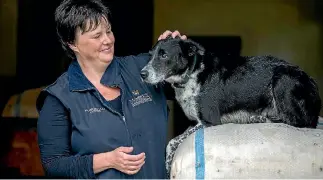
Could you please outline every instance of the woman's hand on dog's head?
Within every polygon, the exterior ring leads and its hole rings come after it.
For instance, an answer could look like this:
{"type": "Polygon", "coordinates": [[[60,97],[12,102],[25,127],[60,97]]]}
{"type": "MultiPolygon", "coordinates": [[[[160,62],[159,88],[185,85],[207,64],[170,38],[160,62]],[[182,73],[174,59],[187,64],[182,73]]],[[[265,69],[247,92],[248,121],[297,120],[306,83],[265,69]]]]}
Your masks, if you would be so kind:
{"type": "Polygon", "coordinates": [[[164,39],[165,39],[169,36],[172,36],[174,38],[178,36],[179,37],[184,40],[188,39],[187,38],[186,35],[181,35],[179,31],[177,30],[176,30],[173,32],[172,32],[168,30],[167,30],[159,36],[158,41],[164,39]]]}

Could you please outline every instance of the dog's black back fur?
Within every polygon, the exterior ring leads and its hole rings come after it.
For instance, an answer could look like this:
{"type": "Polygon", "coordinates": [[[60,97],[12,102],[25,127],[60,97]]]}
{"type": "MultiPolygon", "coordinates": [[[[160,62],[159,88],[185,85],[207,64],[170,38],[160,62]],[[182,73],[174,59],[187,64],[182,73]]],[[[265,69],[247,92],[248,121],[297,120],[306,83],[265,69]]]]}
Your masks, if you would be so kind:
{"type": "MultiPolygon", "coordinates": [[[[264,115],[273,122],[283,122],[298,127],[316,127],[321,107],[321,102],[317,86],[313,80],[297,66],[293,66],[284,61],[272,56],[260,56],[254,57],[228,56],[217,57],[216,55],[207,53],[201,60],[205,65],[205,69],[197,76],[202,88],[198,102],[200,109],[201,121],[205,120],[204,124],[215,124],[214,120],[218,119],[225,114],[231,114],[238,110],[247,112],[253,115],[264,115]],[[214,104],[211,107],[217,107],[210,111],[210,104],[214,104]]],[[[244,118],[239,113],[237,118],[244,118]]]]}
{"type": "MultiPolygon", "coordinates": [[[[167,61],[180,61],[180,63],[186,62],[187,68],[191,68],[195,58],[196,64],[193,68],[193,73],[200,71],[197,75],[196,86],[200,86],[199,92],[197,96],[187,101],[195,101],[199,120],[206,126],[224,123],[251,123],[256,121],[250,117],[264,117],[272,122],[282,122],[297,127],[304,127],[315,128],[317,124],[321,106],[318,88],[314,80],[298,67],[278,58],[271,56],[244,56],[222,55],[220,56],[206,50],[202,46],[191,40],[182,40],[169,38],[158,43],[159,49],[163,49],[163,53],[172,53],[167,55],[171,58],[167,61]],[[180,47],[178,51],[174,51],[174,47],[177,42],[180,47]],[[172,48],[171,52],[166,50],[172,48]]],[[[160,63],[151,69],[157,69],[161,66],[168,66],[160,63]]],[[[175,92],[181,92],[179,87],[175,87],[175,92]]],[[[158,57],[154,57],[158,63],[158,57]]],[[[154,62],[148,66],[154,66],[154,62]]],[[[180,103],[190,103],[184,101],[180,103]]],[[[174,66],[172,71],[175,72],[174,66]]],[[[184,81],[184,85],[188,82],[184,81]]]]}

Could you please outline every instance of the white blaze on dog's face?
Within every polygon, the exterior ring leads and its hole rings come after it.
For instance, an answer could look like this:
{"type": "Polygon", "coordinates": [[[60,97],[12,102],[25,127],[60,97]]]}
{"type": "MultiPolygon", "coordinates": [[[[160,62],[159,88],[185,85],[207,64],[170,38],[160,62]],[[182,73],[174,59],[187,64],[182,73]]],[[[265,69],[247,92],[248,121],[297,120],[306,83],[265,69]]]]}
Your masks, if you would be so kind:
{"type": "Polygon", "coordinates": [[[172,83],[176,83],[182,81],[183,76],[188,69],[192,63],[193,59],[192,54],[195,53],[200,53],[202,56],[202,50],[193,42],[189,40],[182,40],[179,38],[173,38],[169,37],[164,40],[160,40],[150,52],[151,56],[151,59],[147,65],[142,69],[141,74],[143,80],[148,83],[152,84],[156,84],[160,82],[165,81],[172,83]]]}

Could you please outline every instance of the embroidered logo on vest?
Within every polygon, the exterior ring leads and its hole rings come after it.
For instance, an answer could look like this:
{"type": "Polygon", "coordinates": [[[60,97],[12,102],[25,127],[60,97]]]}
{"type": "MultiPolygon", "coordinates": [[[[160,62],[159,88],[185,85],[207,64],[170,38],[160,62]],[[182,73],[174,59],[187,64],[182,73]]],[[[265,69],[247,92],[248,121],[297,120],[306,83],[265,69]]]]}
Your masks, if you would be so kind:
{"type": "Polygon", "coordinates": [[[105,108],[101,107],[99,108],[95,108],[85,109],[85,112],[92,113],[96,113],[101,112],[107,110],[105,108]]]}
{"type": "MultiPolygon", "coordinates": [[[[138,96],[130,100],[129,100],[133,107],[138,106],[138,105],[152,101],[152,99],[149,95],[148,93],[144,93],[144,94],[138,96]]],[[[139,91],[135,92],[139,94],[139,91]]],[[[135,94],[134,92],[133,94],[135,94]]]]}

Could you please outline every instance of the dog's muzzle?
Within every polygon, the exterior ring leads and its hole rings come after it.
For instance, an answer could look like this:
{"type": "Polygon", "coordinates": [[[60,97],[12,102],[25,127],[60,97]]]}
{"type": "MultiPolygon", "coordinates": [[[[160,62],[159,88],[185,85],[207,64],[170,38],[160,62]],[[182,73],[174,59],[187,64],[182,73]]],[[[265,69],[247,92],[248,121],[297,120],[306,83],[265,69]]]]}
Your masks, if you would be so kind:
{"type": "Polygon", "coordinates": [[[142,70],[140,73],[141,76],[144,81],[149,75],[149,72],[146,70],[142,70]]]}

